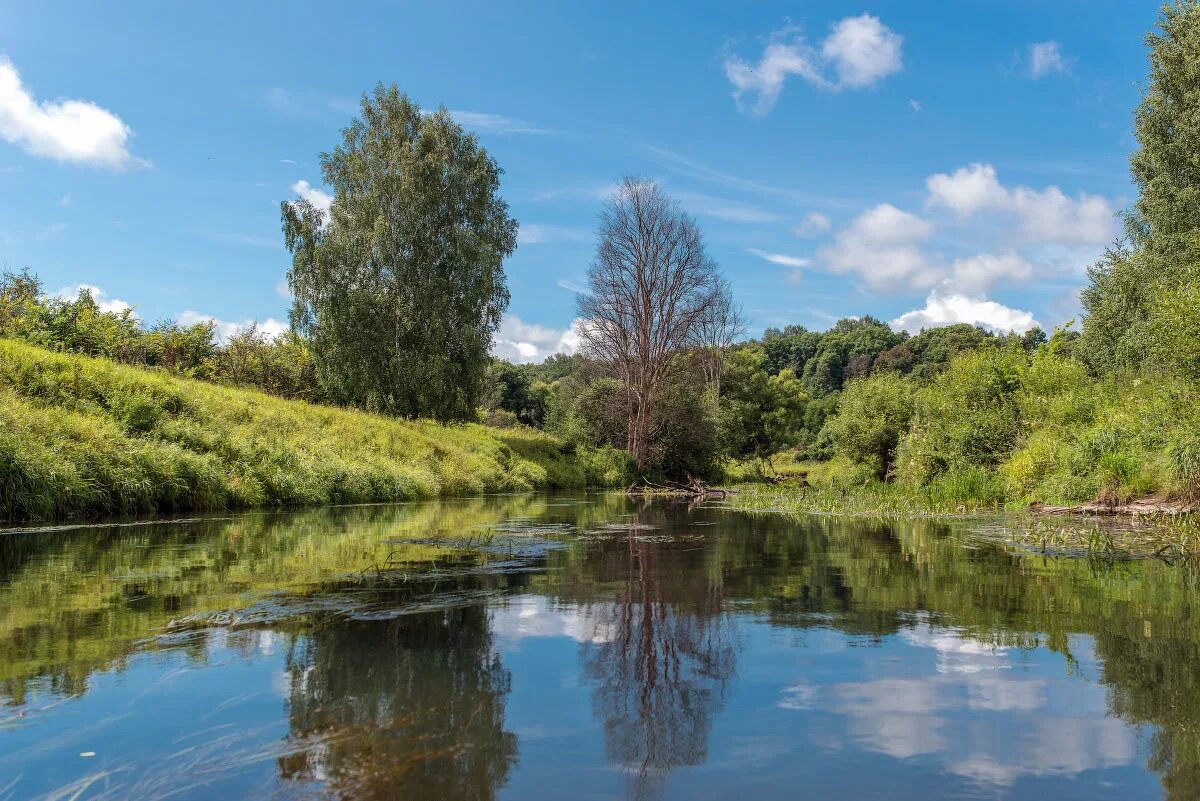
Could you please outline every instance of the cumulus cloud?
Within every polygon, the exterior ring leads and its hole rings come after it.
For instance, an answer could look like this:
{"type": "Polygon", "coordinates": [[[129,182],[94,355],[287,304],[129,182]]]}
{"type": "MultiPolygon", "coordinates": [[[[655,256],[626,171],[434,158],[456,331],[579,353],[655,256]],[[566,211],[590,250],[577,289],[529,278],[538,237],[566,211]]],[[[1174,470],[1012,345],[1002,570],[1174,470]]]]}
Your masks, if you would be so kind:
{"type": "Polygon", "coordinates": [[[1030,77],[1036,80],[1052,73],[1064,73],[1067,65],[1058,42],[1051,40],[1043,42],[1035,43],[1028,45],[1027,58],[1028,68],[1030,77]]]}
{"type": "Polygon", "coordinates": [[[876,289],[907,287],[919,288],[934,286],[943,276],[943,272],[930,262],[920,246],[935,232],[930,222],[889,204],[880,204],[862,213],[836,235],[834,243],[819,253],[832,272],[840,274],[856,274],[876,289]]]}
{"type": "Polygon", "coordinates": [[[906,313],[890,322],[891,328],[915,334],[924,329],[939,327],[959,323],[966,323],[978,325],[997,333],[1017,332],[1022,333],[1040,324],[1030,312],[1011,308],[990,300],[970,297],[962,294],[950,294],[934,291],[929,296],[924,307],[906,313]]]}
{"type": "Polygon", "coordinates": [[[260,321],[251,320],[235,321],[227,321],[208,314],[187,310],[178,315],[177,321],[180,325],[189,326],[204,322],[211,322],[214,326],[216,338],[220,342],[225,342],[233,336],[254,326],[261,332],[271,339],[277,338],[288,330],[289,324],[270,318],[260,321]]]}
{"type": "Polygon", "coordinates": [[[492,355],[516,363],[537,363],[556,353],[573,354],[580,350],[583,319],[576,318],[567,329],[562,329],[526,323],[514,314],[506,314],[493,340],[492,355]]]}
{"type": "Polygon", "coordinates": [[[839,88],[860,88],[869,86],[900,70],[902,65],[902,37],[881,23],[878,18],[865,14],[856,17],[848,17],[835,24],[831,33],[822,46],[822,54],[833,66],[837,74],[839,88]]]}
{"type": "Polygon", "coordinates": [[[766,114],[775,105],[789,77],[796,75],[818,89],[831,92],[870,87],[902,67],[902,37],[883,24],[878,18],[864,14],[857,17],[847,17],[834,24],[831,31],[818,50],[807,43],[798,28],[790,26],[771,34],[757,64],[752,64],[735,55],[728,56],[723,64],[726,76],[734,88],[734,97],[741,108],[747,96],[755,98],[750,108],[757,115],[766,114]]]}
{"type": "Polygon", "coordinates": [[[91,102],[80,100],[37,101],[29,90],[22,85],[21,78],[14,65],[0,56],[0,138],[18,146],[31,155],[63,161],[119,169],[140,163],[129,152],[127,143],[133,132],[117,115],[91,102]]]}
{"type": "Polygon", "coordinates": [[[292,185],[291,190],[326,215],[330,213],[332,203],[334,198],[329,194],[313,186],[307,180],[299,180],[292,185]]]}
{"type": "Polygon", "coordinates": [[[949,209],[960,220],[966,220],[985,210],[1015,217],[1019,223],[1019,232],[1027,241],[1069,244],[1103,245],[1111,241],[1116,233],[1114,209],[1105,198],[1081,192],[1073,199],[1053,185],[1041,190],[1023,186],[1008,188],[1000,183],[995,168],[990,164],[974,163],[950,173],[940,173],[927,177],[928,206],[949,209]]]}
{"type": "Polygon", "coordinates": [[[89,291],[101,312],[119,314],[127,310],[133,311],[133,306],[125,301],[117,298],[112,298],[102,289],[94,285],[84,284],[80,284],[72,286],[65,286],[52,293],[52,297],[64,300],[72,301],[76,299],[81,292],[89,291]]]}
{"type": "Polygon", "coordinates": [[[831,227],[831,222],[829,218],[823,214],[816,212],[811,212],[806,214],[799,224],[793,228],[793,233],[801,237],[818,237],[828,232],[831,227]]]}

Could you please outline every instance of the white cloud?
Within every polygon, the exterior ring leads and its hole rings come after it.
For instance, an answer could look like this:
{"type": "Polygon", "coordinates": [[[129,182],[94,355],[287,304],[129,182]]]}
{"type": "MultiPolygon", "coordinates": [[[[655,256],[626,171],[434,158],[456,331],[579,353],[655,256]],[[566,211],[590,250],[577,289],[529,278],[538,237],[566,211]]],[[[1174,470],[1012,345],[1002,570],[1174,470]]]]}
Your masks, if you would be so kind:
{"type": "Polygon", "coordinates": [[[292,185],[291,190],[326,215],[330,213],[332,203],[334,198],[327,193],[313,186],[306,180],[299,180],[292,185]]]}
{"type": "Polygon", "coordinates": [[[929,262],[920,245],[933,234],[934,229],[931,223],[889,204],[880,204],[862,213],[836,235],[834,243],[819,253],[832,272],[839,274],[858,274],[873,288],[880,289],[903,287],[921,288],[934,286],[943,276],[943,271],[929,262]]]}
{"type": "Polygon", "coordinates": [[[65,286],[52,293],[50,297],[71,301],[75,300],[82,291],[89,291],[101,312],[109,312],[119,314],[127,310],[132,311],[133,306],[123,300],[116,298],[110,298],[104,290],[94,285],[79,284],[72,286],[65,286]]]}
{"type": "Polygon", "coordinates": [[[867,87],[900,70],[902,65],[902,37],[881,23],[878,18],[865,14],[856,17],[848,17],[835,24],[831,33],[822,46],[822,54],[832,64],[838,75],[838,87],[855,88],[867,87]]]}
{"type": "Polygon", "coordinates": [[[1074,200],[1053,185],[1039,191],[1025,186],[1006,188],[999,182],[995,168],[990,164],[974,163],[948,174],[940,173],[927,178],[928,206],[948,208],[961,220],[966,220],[983,211],[993,211],[1015,216],[1019,223],[1020,235],[1030,242],[1101,245],[1108,244],[1116,234],[1114,210],[1105,198],[1081,192],[1074,200]]]}
{"type": "Polygon", "coordinates": [[[809,266],[812,260],[805,258],[792,256],[785,254],[767,252],[756,248],[748,248],[749,252],[773,264],[797,268],[809,266]]]}
{"type": "Polygon", "coordinates": [[[1034,274],[1033,266],[1022,257],[1014,253],[996,255],[981,253],[970,257],[959,259],[952,263],[950,275],[943,281],[942,288],[952,291],[973,296],[980,295],[995,284],[1003,280],[1016,281],[1029,280],[1034,274]]]}
{"type": "Polygon", "coordinates": [[[579,294],[588,292],[587,288],[571,280],[559,278],[556,282],[557,286],[568,291],[579,294]]]}
{"type": "Polygon", "coordinates": [[[526,323],[514,314],[506,314],[493,340],[492,356],[518,363],[538,363],[554,353],[573,354],[578,351],[581,343],[580,332],[583,320],[576,318],[566,330],[526,323]]]}
{"type": "Polygon", "coordinates": [[[881,23],[878,18],[865,14],[857,17],[847,17],[834,24],[829,35],[822,44],[819,52],[806,43],[798,28],[790,26],[771,34],[756,66],[732,54],[723,63],[726,77],[734,87],[734,97],[741,108],[744,96],[751,95],[756,98],[751,110],[757,115],[766,114],[773,107],[789,77],[798,76],[818,89],[834,92],[844,89],[865,88],[898,71],[902,65],[902,37],[881,23]]]}
{"type": "Polygon", "coordinates": [[[492,113],[453,110],[448,113],[463,127],[473,130],[499,134],[546,134],[554,132],[549,129],[539,128],[514,118],[492,113]]]}
{"type": "Polygon", "coordinates": [[[909,102],[910,109],[914,112],[919,112],[922,110],[922,106],[921,102],[915,99],[910,99],[909,102]]]}
{"type": "Polygon", "coordinates": [[[533,223],[521,223],[518,232],[518,245],[526,245],[580,243],[592,241],[594,234],[589,229],[533,223]]]}
{"type": "Polygon", "coordinates": [[[945,294],[934,290],[928,297],[924,308],[910,311],[890,322],[892,329],[902,330],[915,334],[924,329],[939,327],[959,323],[977,324],[998,333],[1016,332],[1022,333],[1039,324],[1030,312],[1011,308],[983,298],[974,298],[959,294],[945,294]]]}
{"type": "Polygon", "coordinates": [[[949,174],[939,173],[926,178],[926,186],[929,193],[927,204],[931,206],[944,206],[960,217],[966,218],[983,209],[1002,207],[1008,204],[1008,192],[999,183],[994,167],[990,164],[974,163],[949,174]]]}
{"type": "Polygon", "coordinates": [[[270,318],[260,321],[251,320],[235,321],[228,321],[220,319],[215,316],[188,310],[178,314],[177,321],[180,325],[188,326],[203,322],[211,322],[214,326],[216,337],[219,342],[224,342],[239,333],[248,329],[253,325],[257,325],[258,330],[271,339],[277,338],[288,330],[289,324],[270,318]]]}
{"type": "Polygon", "coordinates": [[[829,231],[831,227],[831,220],[826,216],[817,212],[810,212],[804,216],[800,224],[793,228],[793,233],[801,237],[818,237],[829,231]]]}
{"type": "Polygon", "coordinates": [[[30,92],[22,85],[20,75],[10,61],[0,57],[0,138],[18,146],[31,155],[69,162],[119,169],[139,163],[128,151],[127,146],[132,131],[117,115],[90,102],[78,100],[36,101],[30,92]]]}
{"type": "Polygon", "coordinates": [[[1028,45],[1028,65],[1030,77],[1036,80],[1052,73],[1061,73],[1065,71],[1067,66],[1060,47],[1059,43],[1053,40],[1036,43],[1028,45]]]}

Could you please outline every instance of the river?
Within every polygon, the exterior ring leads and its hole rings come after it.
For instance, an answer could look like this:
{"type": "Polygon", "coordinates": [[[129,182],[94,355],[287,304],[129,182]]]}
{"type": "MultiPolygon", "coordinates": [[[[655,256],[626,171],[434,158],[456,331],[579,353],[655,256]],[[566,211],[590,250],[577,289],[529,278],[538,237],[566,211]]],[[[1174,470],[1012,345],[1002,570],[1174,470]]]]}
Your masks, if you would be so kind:
{"type": "Polygon", "coordinates": [[[1112,561],[1016,552],[991,536],[996,520],[892,520],[741,513],[714,505],[582,494],[512,496],[38,529],[0,534],[0,799],[617,799],[1200,799],[1200,589],[1195,566],[1158,560],[1112,561]]]}

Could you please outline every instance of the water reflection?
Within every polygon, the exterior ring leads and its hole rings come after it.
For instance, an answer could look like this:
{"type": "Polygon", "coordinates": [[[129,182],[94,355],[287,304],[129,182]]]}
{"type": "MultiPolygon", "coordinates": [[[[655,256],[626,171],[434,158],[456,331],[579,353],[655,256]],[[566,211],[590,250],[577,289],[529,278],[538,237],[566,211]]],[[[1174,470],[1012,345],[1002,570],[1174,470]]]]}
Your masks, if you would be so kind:
{"type": "Polygon", "coordinates": [[[115,798],[298,797],[447,799],[725,796],[786,797],[801,785],[819,797],[889,796],[911,786],[913,798],[1199,798],[1200,783],[1200,573],[1191,565],[1112,563],[1018,555],[970,535],[961,524],[756,516],[609,495],[584,498],[511,497],[401,506],[365,507],[0,537],[0,798],[115,798]]]}
{"type": "Polygon", "coordinates": [[[732,617],[723,606],[722,573],[702,570],[705,552],[694,537],[666,541],[659,534],[661,517],[644,511],[632,518],[617,542],[597,553],[596,563],[585,568],[596,580],[619,587],[612,601],[591,602],[587,610],[599,635],[584,653],[585,673],[595,684],[593,694],[594,712],[604,731],[607,757],[630,776],[630,797],[643,798],[655,795],[673,769],[705,762],[713,716],[720,708],[736,666],[736,637],[732,617]]]}
{"type": "Polygon", "coordinates": [[[504,729],[505,701],[512,678],[495,650],[485,607],[470,606],[385,621],[350,621],[322,626],[298,641],[287,657],[289,737],[305,742],[319,737],[326,742],[320,749],[303,750],[279,760],[280,776],[299,783],[320,779],[328,796],[353,799],[440,798],[482,801],[493,799],[517,761],[517,736],[504,729]]]}

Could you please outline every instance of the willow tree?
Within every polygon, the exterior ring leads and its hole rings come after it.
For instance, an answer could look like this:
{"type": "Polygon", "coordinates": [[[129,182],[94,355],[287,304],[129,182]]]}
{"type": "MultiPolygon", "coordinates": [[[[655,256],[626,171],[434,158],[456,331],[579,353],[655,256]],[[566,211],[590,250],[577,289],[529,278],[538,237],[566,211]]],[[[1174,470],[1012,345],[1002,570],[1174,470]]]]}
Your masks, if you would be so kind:
{"type": "Polygon", "coordinates": [[[445,109],[426,114],[395,87],[380,86],[361,99],[361,116],[342,131],[342,145],[320,156],[324,182],[335,191],[328,212],[303,199],[282,203],[284,238],[293,259],[287,282],[294,298],[292,325],[311,340],[317,377],[326,395],[334,401],[400,416],[427,416],[446,421],[472,418],[481,396],[492,336],[509,301],[502,261],[515,250],[517,225],[498,193],[501,170],[471,134],[463,130],[445,109]]]}
{"type": "Polygon", "coordinates": [[[585,321],[581,336],[584,354],[610,367],[620,383],[626,430],[625,445],[640,471],[655,459],[655,440],[664,417],[661,401],[679,372],[688,368],[682,355],[704,344],[704,335],[714,315],[727,313],[727,293],[716,263],[707,254],[699,227],[656,183],[627,177],[601,213],[597,253],[588,273],[588,292],[580,295],[579,314],[585,321]]]}

